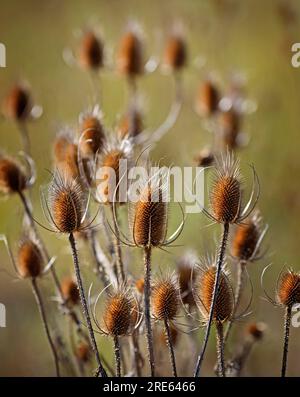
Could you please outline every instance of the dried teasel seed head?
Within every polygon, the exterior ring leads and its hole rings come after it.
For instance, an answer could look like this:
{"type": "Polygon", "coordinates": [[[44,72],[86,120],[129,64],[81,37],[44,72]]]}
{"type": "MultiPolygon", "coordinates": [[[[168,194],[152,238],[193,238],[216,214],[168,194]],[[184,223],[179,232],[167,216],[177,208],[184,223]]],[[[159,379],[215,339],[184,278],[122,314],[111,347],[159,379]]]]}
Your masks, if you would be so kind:
{"type": "Polygon", "coordinates": [[[17,84],[10,90],[6,97],[4,101],[4,112],[7,117],[19,121],[25,121],[30,115],[32,104],[31,98],[28,89],[27,89],[21,85],[17,84]]]}
{"type": "Polygon", "coordinates": [[[50,203],[49,210],[51,214],[51,218],[55,227],[59,232],[66,233],[72,233],[80,230],[85,209],[85,204],[86,200],[81,185],[76,180],[72,179],[72,180],[59,174],[56,174],[48,189],[50,203]]]}
{"type": "Polygon", "coordinates": [[[67,177],[74,179],[79,176],[78,157],[78,147],[74,140],[69,130],[60,134],[55,138],[53,146],[53,153],[54,161],[55,165],[60,172],[67,177]]]}
{"type": "Polygon", "coordinates": [[[117,63],[118,69],[121,73],[131,77],[142,74],[144,66],[143,61],[143,54],[142,43],[140,38],[136,32],[131,30],[126,32],[121,39],[117,56],[117,63]]]}
{"type": "Polygon", "coordinates": [[[210,203],[215,220],[220,223],[236,223],[239,217],[241,208],[241,198],[242,194],[241,189],[241,184],[239,176],[239,169],[238,162],[236,161],[228,154],[225,160],[223,160],[216,165],[216,175],[212,189],[211,188],[210,203]]]}
{"type": "Polygon", "coordinates": [[[211,166],[214,162],[214,155],[212,151],[208,148],[205,148],[201,150],[199,154],[194,157],[194,160],[197,166],[200,167],[206,167],[211,166]]]}
{"type": "Polygon", "coordinates": [[[289,270],[281,275],[278,285],[277,292],[277,299],[280,304],[284,306],[291,306],[297,303],[300,303],[300,275],[292,270],[289,270]]]}
{"type": "Polygon", "coordinates": [[[78,287],[76,283],[73,279],[74,278],[66,277],[62,282],[61,288],[62,290],[63,296],[67,302],[71,304],[71,305],[75,305],[79,303],[80,297],[78,287]]]}
{"type": "Polygon", "coordinates": [[[119,336],[126,335],[129,331],[132,324],[132,316],[134,309],[134,305],[132,300],[127,293],[123,292],[116,292],[115,294],[111,295],[108,299],[106,303],[103,319],[107,333],[112,336],[119,336]]]}
{"type": "Polygon", "coordinates": [[[126,114],[121,118],[118,128],[118,136],[122,139],[126,138],[127,137],[135,137],[141,133],[143,129],[143,120],[141,112],[137,109],[133,108],[135,109],[132,109],[126,114]]]}
{"type": "Polygon", "coordinates": [[[157,280],[154,284],[152,288],[151,300],[152,302],[152,310],[154,317],[158,320],[173,320],[178,313],[180,301],[179,294],[179,290],[177,285],[175,281],[171,278],[166,278],[161,280],[157,280]]]}
{"type": "Polygon", "coordinates": [[[240,131],[240,126],[241,116],[233,109],[229,109],[231,110],[225,111],[220,113],[219,118],[220,127],[221,133],[221,139],[223,147],[231,150],[235,149],[238,145],[238,135],[240,131]]]}
{"type": "MultiPolygon", "coordinates": [[[[178,331],[172,323],[171,323],[169,327],[170,331],[170,337],[172,346],[175,347],[178,341],[179,333],[178,331]]],[[[167,341],[167,336],[165,330],[161,330],[160,334],[159,335],[159,339],[161,343],[163,346],[167,346],[168,340],[167,341]]]]}
{"type": "Polygon", "coordinates": [[[99,118],[93,115],[89,115],[84,118],[80,126],[80,130],[82,135],[80,142],[80,150],[82,155],[87,157],[93,155],[94,155],[102,149],[105,140],[104,129],[102,124],[99,118]]]}
{"type": "Polygon", "coordinates": [[[136,279],[135,286],[137,290],[140,294],[143,294],[144,290],[144,282],[145,284],[144,278],[141,278],[137,280],[136,279]]]}
{"type": "MultiPolygon", "coordinates": [[[[199,307],[204,320],[208,320],[210,309],[212,302],[216,270],[216,266],[211,266],[206,269],[202,271],[196,283],[196,290],[198,302],[199,307]]],[[[217,294],[216,301],[214,309],[213,318],[214,321],[217,321],[222,323],[230,319],[231,319],[233,311],[234,305],[232,290],[227,277],[223,271],[221,271],[219,288],[217,294]]]]}
{"type": "Polygon", "coordinates": [[[219,94],[217,89],[211,81],[207,80],[199,86],[196,101],[196,109],[199,114],[204,117],[208,117],[212,115],[217,112],[218,108],[219,100],[219,94]]]}
{"type": "Polygon", "coordinates": [[[182,36],[178,34],[172,34],[168,39],[164,54],[164,64],[168,67],[174,70],[178,70],[184,67],[186,63],[187,54],[186,49],[186,44],[182,36]]]}
{"type": "Polygon", "coordinates": [[[0,191],[6,194],[10,194],[20,192],[24,190],[27,186],[27,179],[22,167],[17,162],[12,159],[8,157],[0,157],[0,191]]]}
{"type": "Polygon", "coordinates": [[[17,265],[19,273],[22,278],[36,278],[41,274],[42,270],[42,266],[43,260],[41,252],[39,248],[36,243],[29,239],[25,239],[25,240],[21,242],[18,250],[17,257],[17,265]]]}
{"type": "Polygon", "coordinates": [[[181,295],[181,299],[183,303],[191,306],[195,305],[195,302],[192,290],[192,285],[196,277],[197,272],[194,266],[197,261],[196,255],[192,252],[189,252],[177,260],[177,273],[179,286],[181,295]]]}
{"type": "Polygon", "coordinates": [[[89,345],[85,342],[80,342],[77,347],[75,352],[76,356],[81,362],[86,363],[90,360],[91,356],[91,350],[89,345]]]}
{"type": "Polygon", "coordinates": [[[247,325],[245,332],[246,332],[246,336],[248,336],[257,341],[262,339],[263,338],[265,333],[266,327],[265,323],[259,322],[255,322],[247,325]]]}
{"type": "Polygon", "coordinates": [[[138,200],[134,206],[134,210],[132,215],[133,219],[130,220],[134,244],[141,247],[151,246],[156,247],[162,245],[165,240],[167,229],[167,204],[162,197],[163,193],[158,187],[158,193],[150,186],[146,186],[142,191],[138,200]]]}
{"type": "Polygon", "coordinates": [[[103,44],[99,37],[92,31],[88,31],[83,35],[79,51],[79,59],[81,67],[85,69],[91,69],[95,70],[101,68],[103,65],[103,44]]]}

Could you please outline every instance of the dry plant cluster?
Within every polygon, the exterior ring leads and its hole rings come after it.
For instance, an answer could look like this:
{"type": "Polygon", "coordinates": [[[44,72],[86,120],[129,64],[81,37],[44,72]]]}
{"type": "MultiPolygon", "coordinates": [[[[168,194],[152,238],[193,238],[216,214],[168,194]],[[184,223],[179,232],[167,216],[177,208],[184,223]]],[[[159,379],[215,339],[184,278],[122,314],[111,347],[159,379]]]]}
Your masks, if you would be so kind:
{"type": "MultiPolygon", "coordinates": [[[[248,315],[251,308],[251,282],[247,267],[264,256],[265,250],[262,245],[267,229],[257,208],[260,190],[259,181],[255,168],[251,165],[252,181],[242,176],[236,152],[247,145],[248,140],[241,127],[250,105],[239,82],[233,81],[228,92],[223,94],[212,77],[202,80],[196,95],[195,108],[203,129],[207,129],[212,141],[195,156],[195,165],[205,167],[205,173],[214,173],[209,189],[208,206],[201,212],[212,222],[220,225],[221,237],[214,253],[202,252],[201,258],[189,250],[183,256],[176,258],[173,269],[164,269],[152,261],[152,252],[158,250],[170,251],[185,228],[186,218],[182,209],[183,218],[177,229],[169,236],[169,215],[172,211],[162,198],[166,188],[160,175],[154,180],[141,182],[138,202],[124,204],[118,200],[119,162],[126,159],[132,166],[142,160],[149,168],[151,153],[162,137],[170,131],[179,117],[183,102],[183,79],[187,61],[187,44],[182,30],[176,27],[171,31],[161,60],[145,57],[142,32],[134,25],[130,25],[120,40],[114,65],[107,64],[103,39],[95,29],[84,30],[76,51],[64,50],[65,61],[85,71],[90,79],[95,102],[93,108],[81,113],[77,128],[63,128],[56,136],[52,144],[53,168],[49,185],[40,192],[46,222],[36,219],[31,194],[36,178],[29,137],[30,121],[41,116],[41,108],[34,103],[29,87],[22,83],[15,84],[3,101],[3,114],[15,124],[22,138],[23,148],[18,160],[2,152],[0,158],[0,190],[6,195],[17,195],[24,210],[23,228],[18,247],[12,247],[6,234],[2,237],[18,278],[28,281],[34,294],[54,362],[56,375],[135,376],[182,375],[199,377],[212,328],[216,336],[216,364],[210,373],[219,376],[240,376],[254,345],[263,338],[266,326],[259,322],[247,323],[243,341],[232,350],[227,349],[232,329],[238,326],[238,321],[248,315]],[[158,73],[161,69],[174,79],[174,99],[165,121],[155,130],[145,128],[138,83],[147,73],[158,73]],[[101,100],[106,94],[102,92],[99,76],[114,66],[127,82],[129,102],[127,111],[110,133],[104,123],[101,110],[101,100]],[[60,263],[41,236],[41,227],[51,234],[66,234],[74,265],[74,274],[61,280],[56,270],[60,263]],[[60,327],[53,327],[46,301],[47,297],[41,282],[44,277],[52,279],[56,303],[55,314],[57,322],[68,321],[70,333],[62,333],[60,327]],[[110,174],[105,175],[101,185],[103,201],[98,201],[95,173],[99,167],[109,167],[116,171],[117,183],[113,196],[109,195],[111,180],[110,174]],[[95,279],[90,286],[83,278],[81,251],[85,245],[90,249],[89,270],[95,279]],[[111,366],[106,346],[107,338],[111,338],[116,364],[111,366]],[[140,264],[133,265],[131,253],[136,247],[141,253],[140,264]],[[119,222],[123,213],[128,213],[128,226],[119,222]],[[233,275],[228,271],[230,262],[233,275]],[[167,359],[171,366],[163,365],[167,359]]],[[[300,303],[300,275],[289,268],[282,271],[278,278],[275,298],[271,302],[285,309],[282,377],[286,372],[290,323],[293,304],[300,303]]]]}

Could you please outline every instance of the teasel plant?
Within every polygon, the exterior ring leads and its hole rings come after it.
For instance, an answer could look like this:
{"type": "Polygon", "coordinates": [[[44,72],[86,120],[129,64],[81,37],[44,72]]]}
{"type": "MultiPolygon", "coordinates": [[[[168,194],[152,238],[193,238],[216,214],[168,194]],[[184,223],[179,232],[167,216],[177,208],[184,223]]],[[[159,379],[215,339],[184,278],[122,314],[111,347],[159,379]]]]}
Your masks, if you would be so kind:
{"type": "Polygon", "coordinates": [[[214,312],[220,280],[220,276],[224,262],[230,226],[237,224],[241,224],[244,220],[248,218],[254,209],[258,200],[260,191],[258,177],[253,166],[251,166],[253,174],[253,180],[251,193],[248,202],[244,204],[242,194],[242,179],[241,179],[239,162],[234,156],[232,152],[227,151],[226,154],[222,153],[220,157],[216,159],[215,172],[212,186],[210,192],[210,202],[211,212],[202,206],[204,214],[215,223],[223,225],[223,230],[218,252],[216,264],[216,276],[214,279],[214,286],[211,305],[203,343],[197,361],[194,376],[199,376],[200,370],[204,357],[210,333],[214,312]]]}
{"type": "Polygon", "coordinates": [[[173,274],[158,278],[153,283],[151,296],[152,310],[152,314],[155,320],[163,323],[167,345],[168,347],[173,376],[177,378],[177,370],[174,349],[172,341],[171,328],[173,322],[178,315],[180,307],[180,302],[178,281],[174,274],[173,274]]]}
{"type": "Polygon", "coordinates": [[[29,156],[31,156],[31,147],[28,129],[28,122],[40,118],[43,112],[43,109],[40,105],[34,104],[32,94],[28,84],[24,82],[19,82],[11,87],[4,99],[2,112],[4,116],[8,119],[12,120],[16,125],[20,133],[23,149],[24,152],[29,156]]]}
{"type": "Polygon", "coordinates": [[[292,311],[294,305],[300,304],[300,274],[296,272],[291,268],[287,269],[289,270],[282,269],[277,279],[276,286],[276,295],[274,300],[263,287],[263,281],[265,273],[271,265],[267,265],[263,271],[261,277],[261,283],[267,300],[275,306],[284,308],[284,336],[282,361],[281,372],[281,377],[285,377],[287,368],[288,352],[290,335],[290,331],[292,311]]]}
{"type": "Polygon", "coordinates": [[[73,259],[75,273],[79,291],[83,314],[85,319],[90,338],[90,342],[93,349],[98,367],[96,374],[98,377],[99,373],[103,377],[107,376],[106,372],[102,364],[93,329],[87,301],[82,280],[78,254],[76,243],[74,236],[75,233],[89,229],[95,219],[92,219],[87,225],[85,222],[87,214],[89,202],[89,196],[83,189],[79,181],[68,177],[56,172],[47,188],[47,197],[42,191],[41,195],[42,203],[45,215],[50,225],[50,228],[40,224],[42,227],[51,232],[68,235],[73,259]]]}
{"type": "MultiPolygon", "coordinates": [[[[126,336],[131,335],[141,322],[141,316],[139,310],[138,302],[131,289],[127,286],[125,281],[124,285],[120,283],[116,286],[112,286],[112,288],[106,296],[105,306],[100,321],[98,320],[99,316],[97,316],[97,305],[105,289],[102,290],[95,300],[93,310],[92,308],[93,319],[99,333],[110,337],[113,339],[116,368],[116,376],[120,377],[122,374],[121,362],[122,363],[121,353],[120,338],[126,336]]],[[[89,299],[90,304],[91,306],[91,299],[89,299]]]]}
{"type": "MultiPolygon", "coordinates": [[[[257,209],[241,224],[236,225],[231,241],[231,256],[236,263],[237,271],[237,279],[235,293],[235,310],[239,307],[241,301],[243,288],[245,284],[246,278],[248,275],[247,265],[258,261],[263,258],[266,252],[261,250],[261,246],[268,229],[268,224],[264,225],[262,217],[257,209]]],[[[229,336],[232,325],[232,321],[229,321],[224,336],[224,341],[226,342],[229,336]]]]}
{"type": "Polygon", "coordinates": [[[60,377],[60,360],[50,328],[47,313],[39,284],[40,279],[48,273],[54,262],[55,258],[52,258],[44,267],[44,261],[42,253],[39,246],[39,242],[34,239],[27,231],[21,239],[20,239],[16,257],[14,255],[9,242],[5,235],[0,235],[0,240],[4,242],[6,248],[10,259],[18,279],[23,280],[30,280],[32,289],[39,311],[44,329],[53,358],[55,366],[56,377],[60,377]]]}
{"type": "Polygon", "coordinates": [[[142,249],[144,254],[144,318],[146,329],[146,334],[149,364],[150,368],[151,376],[154,376],[155,370],[152,329],[151,322],[151,310],[150,306],[151,294],[151,253],[154,248],[163,249],[172,245],[180,235],[184,227],[185,219],[181,205],[182,221],[174,233],[167,239],[169,190],[168,184],[169,178],[169,173],[164,169],[159,167],[151,175],[150,168],[150,162],[147,163],[148,175],[144,180],[140,181],[140,185],[133,193],[130,186],[128,190],[129,205],[128,210],[128,219],[130,235],[128,236],[122,232],[115,217],[115,223],[120,237],[120,241],[125,245],[131,247],[136,247],[142,249]]]}
{"type": "Polygon", "coordinates": [[[219,274],[219,285],[216,293],[214,294],[215,281],[217,276],[217,269],[214,258],[207,257],[201,261],[201,264],[196,266],[197,270],[197,276],[193,285],[193,293],[196,304],[201,316],[201,321],[207,329],[207,325],[210,321],[215,324],[217,341],[216,347],[217,349],[217,372],[218,376],[225,377],[224,339],[224,324],[233,319],[235,304],[232,286],[229,278],[229,274],[223,266],[219,274]],[[215,303],[212,314],[211,313],[214,300],[215,298],[215,303]]]}

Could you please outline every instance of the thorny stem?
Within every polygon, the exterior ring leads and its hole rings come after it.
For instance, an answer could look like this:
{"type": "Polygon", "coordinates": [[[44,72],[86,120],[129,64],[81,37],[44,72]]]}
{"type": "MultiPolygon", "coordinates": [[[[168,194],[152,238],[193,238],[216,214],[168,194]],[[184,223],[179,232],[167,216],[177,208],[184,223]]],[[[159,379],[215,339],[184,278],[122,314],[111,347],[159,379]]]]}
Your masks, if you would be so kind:
{"type": "Polygon", "coordinates": [[[284,327],[284,338],[283,353],[282,362],[281,377],[285,377],[286,373],[287,364],[288,352],[289,339],[290,329],[291,318],[292,306],[290,305],[285,308],[284,327]]]}
{"type": "Polygon", "coordinates": [[[45,310],[41,294],[37,284],[36,279],[32,279],[32,287],[33,291],[37,304],[41,317],[45,332],[52,352],[55,364],[56,374],[57,377],[60,377],[59,360],[59,358],[53,341],[51,335],[48,324],[45,310]]]}
{"type": "Polygon", "coordinates": [[[120,239],[116,217],[116,215],[114,212],[113,205],[111,205],[112,216],[113,220],[114,228],[114,251],[117,269],[117,275],[119,283],[123,283],[125,280],[124,266],[123,265],[122,255],[120,243],[120,239]]]}
{"type": "Polygon", "coordinates": [[[219,285],[220,276],[224,259],[229,230],[229,224],[225,223],[218,256],[216,273],[212,297],[212,301],[210,309],[209,316],[202,348],[198,357],[196,366],[194,374],[195,377],[198,377],[200,372],[201,366],[203,361],[207,346],[211,328],[212,324],[214,311],[219,285]]]}
{"type": "Polygon", "coordinates": [[[240,303],[242,294],[242,290],[244,282],[244,278],[246,262],[242,261],[238,261],[238,270],[237,283],[235,293],[235,299],[233,312],[231,318],[228,323],[226,330],[224,334],[224,347],[227,341],[232,327],[234,318],[238,307],[240,303]]]}
{"type": "Polygon", "coordinates": [[[92,348],[95,354],[96,359],[98,366],[98,370],[102,377],[107,377],[106,372],[102,365],[98,349],[96,342],[94,333],[91,320],[88,309],[88,307],[85,295],[81,276],[80,271],[78,256],[77,252],[76,245],[73,233],[70,233],[69,240],[72,251],[74,266],[80,297],[84,316],[87,323],[87,327],[89,332],[92,348]]]}
{"type": "Polygon", "coordinates": [[[167,318],[164,319],[164,324],[166,333],[167,343],[169,351],[170,360],[172,367],[172,373],[174,377],[177,377],[177,371],[176,366],[175,355],[171,337],[169,323],[167,318]]]}
{"type": "Polygon", "coordinates": [[[115,355],[116,369],[116,375],[117,377],[121,377],[121,360],[120,349],[120,345],[118,336],[114,336],[114,351],[115,355]]]}
{"type": "Polygon", "coordinates": [[[22,143],[23,149],[25,153],[29,156],[31,156],[31,148],[30,141],[26,124],[23,122],[17,124],[20,132],[22,143]]]}
{"type": "Polygon", "coordinates": [[[226,377],[225,376],[225,371],[224,352],[224,345],[223,328],[223,324],[217,320],[216,325],[216,330],[217,346],[217,350],[218,370],[218,376],[226,377]]]}
{"type": "Polygon", "coordinates": [[[145,322],[146,328],[147,342],[148,356],[151,374],[152,378],[155,376],[154,357],[153,342],[151,325],[150,310],[150,305],[151,283],[151,246],[145,247],[144,252],[144,264],[145,268],[144,271],[145,273],[144,278],[145,282],[144,289],[144,306],[145,322]]]}

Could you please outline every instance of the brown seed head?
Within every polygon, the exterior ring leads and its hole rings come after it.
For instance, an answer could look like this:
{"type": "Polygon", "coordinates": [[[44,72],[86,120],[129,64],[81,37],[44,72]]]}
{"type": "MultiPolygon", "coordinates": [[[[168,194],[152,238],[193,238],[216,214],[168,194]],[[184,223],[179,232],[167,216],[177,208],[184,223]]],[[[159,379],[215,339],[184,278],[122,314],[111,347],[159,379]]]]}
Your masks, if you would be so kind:
{"type": "Polygon", "coordinates": [[[300,275],[291,270],[289,270],[281,275],[278,286],[277,294],[277,298],[280,304],[284,306],[291,306],[297,303],[300,303],[300,275]]]}
{"type": "Polygon", "coordinates": [[[237,139],[240,131],[240,116],[235,110],[231,109],[230,110],[220,113],[219,120],[220,125],[221,129],[221,138],[223,147],[228,148],[231,150],[236,148],[238,145],[237,139]]]}
{"type": "Polygon", "coordinates": [[[103,127],[98,117],[93,116],[89,116],[84,118],[80,126],[80,130],[83,135],[80,141],[80,150],[82,155],[87,157],[95,154],[100,151],[103,145],[105,138],[103,127]]]}
{"type": "Polygon", "coordinates": [[[126,114],[124,116],[120,121],[120,123],[118,129],[118,134],[121,139],[123,139],[127,137],[135,137],[141,133],[143,129],[143,121],[141,113],[136,109],[132,109],[126,114]]]}
{"type": "Polygon", "coordinates": [[[132,315],[134,308],[132,300],[126,293],[118,292],[108,298],[104,314],[104,322],[106,329],[107,333],[112,336],[119,336],[126,335],[129,331],[132,324],[132,315]]]}
{"type": "Polygon", "coordinates": [[[90,360],[91,356],[91,350],[89,346],[86,342],[80,342],[78,345],[75,353],[77,358],[84,363],[86,363],[90,360]]]}
{"type": "Polygon", "coordinates": [[[25,239],[20,245],[18,251],[17,258],[17,262],[18,270],[22,278],[30,278],[28,277],[34,278],[38,277],[41,273],[42,269],[42,265],[43,259],[39,248],[34,242],[29,239],[25,239]]]}
{"type": "Polygon", "coordinates": [[[85,69],[93,69],[95,70],[101,68],[103,65],[103,44],[100,39],[96,36],[94,32],[90,31],[85,33],[82,39],[79,51],[79,59],[81,67],[85,69]]]}
{"type": "Polygon", "coordinates": [[[158,320],[166,320],[164,319],[173,320],[178,313],[180,300],[179,299],[179,293],[178,288],[175,282],[172,278],[167,278],[162,280],[159,280],[153,285],[151,297],[152,301],[152,309],[154,317],[158,320]]]}
{"type": "MultiPolygon", "coordinates": [[[[213,320],[223,323],[231,318],[233,311],[234,302],[233,301],[232,291],[228,280],[224,272],[222,270],[220,277],[219,289],[217,293],[216,303],[214,309],[213,320]]],[[[199,300],[199,306],[201,310],[201,313],[205,320],[208,320],[211,305],[215,279],[216,271],[215,266],[211,266],[202,272],[202,273],[197,281],[197,297],[199,300]]]]}
{"type": "Polygon", "coordinates": [[[144,290],[144,279],[142,278],[137,280],[136,280],[135,284],[136,288],[140,294],[143,294],[144,290]]]}
{"type": "Polygon", "coordinates": [[[142,44],[140,39],[137,34],[132,31],[128,31],[128,32],[124,34],[121,40],[118,52],[117,59],[117,64],[118,68],[121,73],[129,76],[133,76],[138,75],[143,73],[143,63],[142,44]]]}
{"type": "Polygon", "coordinates": [[[72,278],[68,277],[62,281],[62,285],[61,286],[63,295],[66,301],[72,305],[75,305],[79,303],[80,297],[77,284],[76,283],[72,278]]]}
{"type": "Polygon", "coordinates": [[[218,109],[219,98],[219,94],[217,89],[211,81],[205,81],[205,82],[201,84],[198,90],[198,92],[196,100],[196,109],[200,115],[206,117],[210,116],[215,113],[218,109]]]}
{"type": "Polygon", "coordinates": [[[204,149],[200,151],[200,153],[194,157],[194,160],[197,166],[200,167],[206,167],[211,166],[214,162],[214,155],[210,149],[206,148],[204,148],[204,149]]]}
{"type": "Polygon", "coordinates": [[[191,306],[195,305],[195,302],[192,290],[192,284],[196,277],[196,270],[192,270],[197,260],[195,256],[190,254],[186,254],[177,261],[177,269],[178,279],[181,296],[182,302],[191,306]]]}
{"type": "Polygon", "coordinates": [[[7,157],[0,157],[0,191],[6,194],[9,194],[23,191],[26,187],[27,183],[26,177],[21,166],[13,160],[7,157]]]}
{"type": "Polygon", "coordinates": [[[259,322],[255,322],[247,325],[246,330],[246,336],[249,336],[255,340],[261,340],[263,337],[265,332],[266,326],[264,323],[259,322]]]}
{"type": "Polygon", "coordinates": [[[185,66],[186,62],[186,44],[183,38],[178,35],[173,35],[169,37],[165,50],[164,55],[164,64],[174,70],[178,70],[185,66]]]}
{"type": "Polygon", "coordinates": [[[4,104],[4,112],[7,117],[19,121],[25,121],[29,117],[31,109],[31,100],[29,91],[20,85],[15,85],[10,91],[5,99],[4,104]]]}
{"type": "Polygon", "coordinates": [[[246,261],[250,259],[254,253],[257,246],[258,241],[260,235],[257,223],[255,222],[254,218],[250,218],[246,224],[237,225],[233,238],[232,243],[231,252],[233,256],[241,260],[245,260],[246,261]]]}

